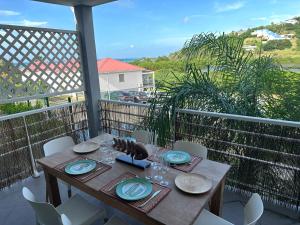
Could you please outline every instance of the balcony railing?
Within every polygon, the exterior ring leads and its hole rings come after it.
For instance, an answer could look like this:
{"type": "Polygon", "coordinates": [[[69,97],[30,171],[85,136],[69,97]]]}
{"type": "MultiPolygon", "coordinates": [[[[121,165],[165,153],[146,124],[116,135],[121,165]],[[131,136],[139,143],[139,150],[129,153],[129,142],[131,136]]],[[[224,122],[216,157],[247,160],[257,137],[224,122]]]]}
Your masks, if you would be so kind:
{"type": "MultiPolygon", "coordinates": [[[[203,143],[209,149],[209,159],[225,162],[232,166],[227,181],[227,188],[244,193],[259,192],[265,199],[286,207],[299,211],[300,193],[300,123],[224,114],[176,109],[177,115],[173,125],[175,131],[169,143],[181,139],[203,143]]],[[[44,143],[54,138],[65,135],[72,135],[77,142],[88,139],[86,108],[84,102],[51,107],[18,114],[1,117],[0,122],[0,132],[1,136],[0,143],[0,188],[8,186],[16,181],[32,175],[35,171],[34,159],[43,157],[42,148],[44,143]]],[[[118,135],[130,135],[133,130],[138,128],[146,129],[144,122],[148,112],[148,105],[116,101],[101,100],[99,104],[99,115],[104,131],[118,135]]]]}
{"type": "Polygon", "coordinates": [[[54,138],[66,135],[72,136],[75,141],[78,142],[85,140],[88,135],[87,130],[88,126],[86,112],[86,108],[84,102],[77,103],[71,103],[22,113],[0,117],[0,189],[6,187],[15,182],[31,175],[37,173],[34,159],[39,158],[43,156],[42,148],[44,143],[54,138]]]}
{"type": "MultiPolygon", "coordinates": [[[[233,190],[243,192],[241,193],[256,192],[261,194],[265,200],[299,211],[300,195],[300,123],[260,118],[199,111],[176,109],[176,118],[173,127],[176,132],[173,135],[171,142],[182,139],[201,143],[207,147],[209,151],[208,155],[209,159],[227,163],[232,166],[227,181],[227,187],[233,190]]],[[[130,135],[133,130],[138,128],[147,129],[144,125],[143,121],[147,117],[148,109],[148,105],[124,102],[101,100],[100,105],[100,115],[102,124],[104,131],[120,135],[130,135]]]]}

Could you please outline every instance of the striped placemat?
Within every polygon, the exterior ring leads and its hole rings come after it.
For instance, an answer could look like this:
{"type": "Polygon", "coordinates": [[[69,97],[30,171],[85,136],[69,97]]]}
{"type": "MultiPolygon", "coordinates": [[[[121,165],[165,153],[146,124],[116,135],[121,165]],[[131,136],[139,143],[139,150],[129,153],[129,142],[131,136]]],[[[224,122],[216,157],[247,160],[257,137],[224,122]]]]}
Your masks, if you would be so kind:
{"type": "MultiPolygon", "coordinates": [[[[177,165],[171,165],[172,168],[185,172],[190,172],[201,162],[203,158],[202,157],[191,154],[190,153],[191,159],[192,160],[188,163],[177,165]]],[[[154,157],[154,155],[150,155],[148,158],[149,161],[156,161],[154,157]]],[[[161,148],[159,154],[162,154],[170,150],[161,148]]]]}
{"type": "Polygon", "coordinates": [[[123,180],[136,177],[136,175],[132,173],[128,172],[126,172],[108,183],[108,184],[105,185],[99,190],[114,198],[119,199],[119,200],[140,211],[146,213],[148,213],[159,204],[159,202],[163,200],[168,194],[171,190],[170,188],[162,186],[156,183],[153,183],[152,188],[152,193],[146,198],[136,201],[126,201],[121,199],[116,195],[115,190],[116,186],[123,180]],[[147,201],[156,190],[161,190],[161,192],[144,206],[142,207],[137,207],[147,201]]]}
{"type": "MultiPolygon", "coordinates": [[[[90,180],[112,168],[112,167],[103,163],[96,161],[96,168],[90,172],[85,174],[79,175],[68,175],[79,181],[84,183],[90,180]]],[[[68,164],[75,161],[87,159],[81,156],[79,156],[63,163],[62,163],[55,167],[55,169],[61,172],[66,174],[65,172],[65,168],[67,165],[68,164]]],[[[94,159],[89,159],[92,160],[94,159]]]]}

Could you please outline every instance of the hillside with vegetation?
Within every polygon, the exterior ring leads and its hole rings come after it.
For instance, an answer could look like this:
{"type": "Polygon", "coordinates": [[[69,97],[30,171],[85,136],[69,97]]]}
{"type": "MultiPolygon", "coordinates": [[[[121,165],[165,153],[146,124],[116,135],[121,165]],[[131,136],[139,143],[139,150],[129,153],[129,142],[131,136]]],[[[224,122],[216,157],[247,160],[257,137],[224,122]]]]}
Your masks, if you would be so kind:
{"type": "Polygon", "coordinates": [[[299,121],[300,117],[300,74],[283,69],[282,65],[286,62],[300,64],[300,37],[297,32],[300,31],[300,23],[295,24],[284,24],[253,28],[243,32],[218,35],[208,33],[196,35],[191,39],[187,41],[185,45],[181,50],[166,57],[146,58],[134,62],[134,64],[156,71],[157,89],[169,96],[166,101],[170,103],[173,96],[177,104],[184,108],[191,104],[192,108],[197,109],[236,114],[299,121]],[[252,36],[252,32],[261,29],[268,29],[281,34],[285,33],[289,34],[296,33],[292,39],[286,39],[265,41],[252,36]],[[258,46],[249,52],[245,47],[251,42],[258,46]],[[183,95],[182,102],[178,103],[179,96],[183,95]]]}
{"type": "MultiPolygon", "coordinates": [[[[269,55],[273,57],[276,61],[285,67],[289,68],[293,68],[300,69],[300,16],[293,19],[299,22],[295,24],[288,23],[274,24],[252,28],[246,30],[242,30],[237,32],[233,31],[228,35],[238,36],[244,39],[244,46],[255,46],[255,50],[254,48],[253,51],[257,52],[261,51],[262,55],[269,55]],[[289,40],[271,40],[267,41],[252,35],[253,31],[265,29],[272,31],[277,34],[284,35],[290,34],[295,35],[289,40]]],[[[162,69],[164,71],[162,76],[165,78],[165,72],[170,69],[174,72],[183,72],[185,63],[183,62],[182,57],[180,49],[178,52],[172,53],[168,56],[164,56],[155,58],[145,58],[137,60],[132,63],[146,68],[157,72],[157,79],[161,80],[160,74],[162,69]]],[[[197,63],[204,66],[208,63],[203,58],[202,61],[197,63]]],[[[171,75],[167,77],[173,77],[171,75]]]]}
{"type": "Polygon", "coordinates": [[[266,26],[261,26],[249,29],[245,31],[237,32],[231,32],[234,34],[240,34],[245,40],[244,44],[249,45],[255,45],[259,50],[261,46],[264,54],[269,54],[280,63],[287,66],[287,67],[300,68],[300,16],[292,19],[298,22],[294,24],[290,23],[271,24],[266,26]],[[251,34],[256,30],[260,30],[262,29],[266,29],[281,35],[286,35],[291,34],[294,36],[289,40],[273,40],[266,42],[261,39],[256,37],[251,34]]]}

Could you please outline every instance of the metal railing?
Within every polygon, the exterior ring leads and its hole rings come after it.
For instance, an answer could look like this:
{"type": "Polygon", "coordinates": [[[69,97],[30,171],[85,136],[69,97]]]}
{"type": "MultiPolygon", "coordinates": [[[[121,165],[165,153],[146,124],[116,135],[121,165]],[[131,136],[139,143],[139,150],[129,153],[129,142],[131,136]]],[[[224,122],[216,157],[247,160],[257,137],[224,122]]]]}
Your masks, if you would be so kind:
{"type": "Polygon", "coordinates": [[[86,139],[88,135],[88,125],[86,111],[86,107],[84,102],[79,102],[75,103],[70,103],[58,106],[54,106],[46,108],[0,117],[0,189],[6,187],[15,182],[31,175],[38,176],[35,160],[43,156],[42,145],[48,141],[55,138],[66,135],[72,136],[75,142],[79,142],[86,139]]]}
{"type": "MultiPolygon", "coordinates": [[[[265,200],[269,200],[283,206],[299,210],[300,198],[300,123],[296,122],[261,118],[210,112],[206,112],[182,109],[176,109],[176,118],[173,125],[174,134],[172,134],[171,141],[182,140],[187,140],[200,143],[206,146],[209,151],[208,155],[209,159],[227,163],[232,166],[227,178],[227,187],[244,193],[255,192],[260,193],[265,200]]],[[[100,115],[101,121],[104,131],[122,136],[131,134],[134,129],[148,129],[143,122],[147,116],[149,105],[117,101],[101,100],[99,105],[101,110],[100,115]]]]}

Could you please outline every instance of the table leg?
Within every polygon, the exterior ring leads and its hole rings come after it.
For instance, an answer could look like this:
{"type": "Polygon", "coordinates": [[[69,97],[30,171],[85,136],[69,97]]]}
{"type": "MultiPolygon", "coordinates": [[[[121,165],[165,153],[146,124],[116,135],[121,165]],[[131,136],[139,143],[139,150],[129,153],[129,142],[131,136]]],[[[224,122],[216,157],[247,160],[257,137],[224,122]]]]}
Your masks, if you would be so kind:
{"type": "Polygon", "coordinates": [[[210,204],[210,211],[214,214],[218,216],[221,216],[222,212],[223,198],[225,182],[225,177],[221,182],[217,188],[217,189],[214,195],[212,196],[210,204]]]}
{"type": "Polygon", "coordinates": [[[58,185],[57,178],[49,173],[45,170],[44,171],[44,172],[46,183],[48,193],[48,197],[51,204],[52,204],[56,207],[61,204],[61,200],[58,185]]]}

